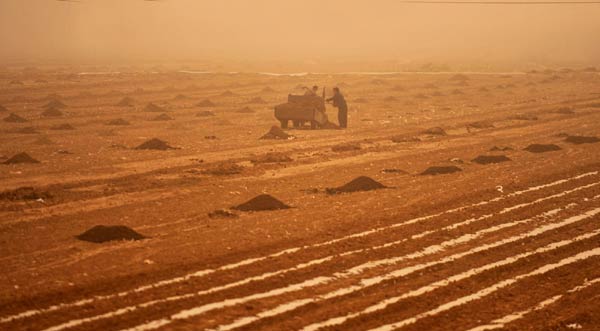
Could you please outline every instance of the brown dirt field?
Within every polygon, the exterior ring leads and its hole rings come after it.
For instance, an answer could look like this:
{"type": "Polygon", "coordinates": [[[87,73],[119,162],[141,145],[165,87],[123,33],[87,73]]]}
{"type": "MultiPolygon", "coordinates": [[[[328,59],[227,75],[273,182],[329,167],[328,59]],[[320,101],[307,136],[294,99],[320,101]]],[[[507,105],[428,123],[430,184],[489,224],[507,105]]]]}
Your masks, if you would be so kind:
{"type": "MultiPolygon", "coordinates": [[[[23,123],[0,121],[0,305],[0,330],[379,330],[485,330],[495,328],[511,330],[600,330],[600,222],[600,143],[592,137],[600,136],[600,75],[593,72],[560,73],[561,79],[549,79],[550,74],[437,74],[268,76],[255,74],[124,73],[116,75],[77,75],[77,81],[63,81],[59,73],[43,71],[32,73],[0,72],[0,103],[36,129],[36,133],[22,133],[23,123]],[[344,81],[342,92],[349,102],[349,128],[345,130],[284,129],[293,139],[259,139],[279,122],[273,117],[273,106],[283,102],[297,85],[333,86],[344,81]],[[93,243],[77,240],[76,236],[98,225],[127,227],[145,239],[93,243]],[[292,208],[233,212],[227,210],[268,194],[292,208]],[[329,195],[326,188],[337,188],[363,175],[386,188],[329,195]],[[432,176],[420,176],[427,168],[455,166],[462,171],[432,176]],[[41,163],[4,164],[11,156],[24,152],[41,163]],[[153,138],[177,148],[134,149],[153,138]],[[539,154],[523,150],[529,145],[555,145],[561,148],[539,154]],[[169,121],[150,121],[147,105],[159,112],[168,111],[169,121]],[[40,115],[48,102],[61,106],[61,117],[40,115]],[[106,125],[117,118],[130,125],[106,125]],[[12,80],[23,81],[22,85],[7,85],[12,80]],[[67,122],[71,130],[57,130],[67,122]],[[564,137],[579,137],[574,144],[564,137]]],[[[328,104],[327,115],[335,121],[338,113],[328,104]]]]}

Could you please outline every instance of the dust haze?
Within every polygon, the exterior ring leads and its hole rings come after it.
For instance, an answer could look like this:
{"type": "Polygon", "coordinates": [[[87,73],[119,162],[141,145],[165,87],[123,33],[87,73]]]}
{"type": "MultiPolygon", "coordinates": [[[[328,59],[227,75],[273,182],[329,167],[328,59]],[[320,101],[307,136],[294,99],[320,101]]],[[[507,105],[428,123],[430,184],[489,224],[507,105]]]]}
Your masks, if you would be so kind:
{"type": "Polygon", "coordinates": [[[82,0],[77,2],[48,0],[2,0],[0,4],[0,61],[7,63],[120,64],[201,62],[212,61],[235,69],[287,67],[308,70],[343,69],[352,70],[373,69],[374,63],[386,70],[401,69],[408,64],[435,64],[482,68],[533,65],[561,66],[597,64],[599,57],[600,5],[458,5],[406,4],[391,0],[366,1],[316,0],[294,1],[261,0],[253,1],[230,0],[224,1],[167,0],[159,1],[127,0],[82,0]]]}

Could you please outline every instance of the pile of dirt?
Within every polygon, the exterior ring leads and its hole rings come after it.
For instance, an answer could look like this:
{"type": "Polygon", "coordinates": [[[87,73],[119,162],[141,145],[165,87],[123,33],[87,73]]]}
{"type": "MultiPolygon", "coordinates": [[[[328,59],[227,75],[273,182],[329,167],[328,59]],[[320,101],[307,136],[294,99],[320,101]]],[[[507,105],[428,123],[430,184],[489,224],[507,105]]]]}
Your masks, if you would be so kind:
{"type": "Polygon", "coordinates": [[[8,110],[7,108],[2,105],[0,105],[0,112],[7,112],[8,110]]]}
{"type": "Polygon", "coordinates": [[[56,125],[50,127],[51,130],[75,130],[75,126],[74,128],[71,124],[65,123],[64,124],[60,124],[56,125]]]}
{"type": "Polygon", "coordinates": [[[123,107],[133,107],[135,104],[135,99],[132,98],[128,96],[123,98],[116,104],[116,106],[123,107]]]}
{"type": "Polygon", "coordinates": [[[208,217],[212,219],[219,218],[237,218],[240,216],[236,214],[224,209],[220,209],[208,213],[208,217]]]}
{"type": "Polygon", "coordinates": [[[153,138],[143,143],[136,147],[135,148],[135,149],[140,150],[164,150],[175,149],[175,148],[171,146],[166,142],[162,140],[155,138],[153,138]]]}
{"type": "Polygon", "coordinates": [[[256,104],[266,104],[267,102],[265,100],[260,97],[255,97],[250,100],[249,99],[249,103],[256,104]]]}
{"type": "Polygon", "coordinates": [[[238,113],[252,113],[256,112],[252,109],[246,106],[246,107],[243,108],[236,111],[238,113]]]}
{"type": "Polygon", "coordinates": [[[43,116],[46,117],[59,117],[64,115],[64,113],[59,110],[59,109],[55,107],[52,107],[48,108],[40,114],[43,116]]]}
{"type": "Polygon", "coordinates": [[[290,207],[279,200],[267,194],[261,194],[242,204],[232,207],[232,209],[242,211],[265,211],[274,210],[289,209],[290,207]]]}
{"type": "Polygon", "coordinates": [[[485,165],[486,164],[491,164],[504,162],[511,161],[511,159],[504,155],[479,155],[479,156],[472,160],[472,162],[485,165]]]}
{"type": "Polygon", "coordinates": [[[11,113],[10,115],[3,119],[5,122],[18,123],[23,123],[28,121],[24,118],[14,113],[11,113]]]}
{"type": "Polygon", "coordinates": [[[428,168],[419,175],[432,175],[449,174],[462,171],[462,169],[458,167],[454,166],[433,166],[428,168]]]}
{"type": "Polygon", "coordinates": [[[149,112],[164,112],[167,110],[155,104],[151,102],[152,103],[147,104],[145,108],[144,107],[144,111],[149,112]]]}
{"type": "Polygon", "coordinates": [[[467,127],[477,129],[481,129],[494,128],[494,126],[491,122],[483,121],[477,121],[479,122],[474,122],[467,124],[467,127]]]}
{"type": "Polygon", "coordinates": [[[62,102],[58,100],[54,99],[44,105],[43,108],[50,109],[48,108],[52,108],[61,109],[66,108],[66,105],[62,102]]]}
{"type": "Polygon", "coordinates": [[[380,172],[384,173],[388,173],[393,174],[391,173],[398,174],[408,174],[407,172],[401,169],[393,168],[388,168],[380,170],[382,171],[380,172]]]}
{"type": "Polygon", "coordinates": [[[333,130],[341,129],[340,126],[332,122],[327,121],[327,122],[321,125],[320,126],[321,129],[335,129],[333,130]]]}
{"type": "Polygon", "coordinates": [[[260,156],[258,156],[252,159],[251,162],[256,163],[276,163],[291,162],[294,160],[286,154],[274,152],[271,152],[260,156]]]}
{"type": "Polygon", "coordinates": [[[38,130],[33,127],[24,127],[15,131],[16,133],[25,134],[36,134],[40,132],[38,130]]]}
{"type": "Polygon", "coordinates": [[[356,178],[342,186],[334,188],[327,188],[326,191],[329,194],[347,193],[363,191],[368,191],[386,188],[388,187],[384,185],[367,176],[361,176],[356,178]]]}
{"type": "Polygon", "coordinates": [[[434,128],[430,128],[422,132],[424,134],[432,135],[445,136],[447,135],[446,131],[440,127],[432,127],[434,128]]]}
{"type": "Polygon", "coordinates": [[[277,91],[275,90],[269,86],[265,87],[260,91],[266,93],[272,93],[277,91]]]}
{"type": "Polygon", "coordinates": [[[108,122],[107,121],[107,125],[120,125],[118,126],[130,125],[130,122],[127,121],[121,118],[117,118],[119,119],[114,119],[108,122]]]}
{"type": "Polygon", "coordinates": [[[227,90],[220,94],[221,97],[231,97],[236,96],[236,94],[229,90],[227,90]]]}
{"type": "Polygon", "coordinates": [[[141,240],[147,238],[140,234],[129,227],[120,225],[116,226],[111,226],[97,225],[86,231],[76,236],[77,239],[84,241],[96,243],[102,243],[111,241],[132,240],[141,240]]]}
{"type": "Polygon", "coordinates": [[[212,111],[211,111],[205,110],[207,111],[203,111],[196,113],[197,118],[198,117],[204,117],[215,116],[215,113],[212,111]]]}
{"type": "Polygon", "coordinates": [[[566,142],[574,144],[582,144],[595,143],[600,142],[600,138],[599,138],[595,136],[567,136],[565,140],[566,142]]]}
{"type": "Polygon", "coordinates": [[[179,94],[177,95],[172,99],[178,101],[185,100],[189,99],[189,97],[183,94],[179,94]]]}
{"type": "Polygon", "coordinates": [[[402,135],[399,135],[391,137],[391,141],[395,143],[399,143],[416,142],[420,142],[421,140],[420,138],[412,136],[402,135]]]}
{"type": "Polygon", "coordinates": [[[259,138],[260,139],[292,139],[295,137],[291,135],[290,135],[285,132],[280,128],[276,126],[272,126],[271,128],[266,134],[259,138]]]}
{"type": "Polygon", "coordinates": [[[206,99],[196,104],[197,107],[213,107],[217,105],[208,99],[206,99]]]}
{"type": "Polygon", "coordinates": [[[531,121],[535,121],[539,119],[536,115],[530,114],[519,114],[515,116],[514,119],[518,120],[531,121]]]}
{"type": "Polygon", "coordinates": [[[489,150],[493,152],[498,151],[512,151],[513,149],[513,148],[506,146],[498,147],[500,146],[494,146],[489,150]]]}
{"type": "Polygon", "coordinates": [[[41,162],[37,160],[31,157],[31,156],[24,152],[16,154],[7,160],[2,163],[7,164],[13,164],[32,163],[39,163],[41,162]]]}
{"type": "Polygon", "coordinates": [[[37,190],[32,187],[21,187],[14,190],[5,191],[0,193],[0,200],[18,201],[21,200],[36,200],[40,199],[47,200],[53,197],[49,192],[37,190]]]}
{"type": "Polygon", "coordinates": [[[355,143],[349,142],[351,143],[345,143],[336,145],[331,148],[332,151],[335,152],[339,152],[354,151],[362,149],[360,143],[355,143]]]}
{"type": "Polygon", "coordinates": [[[164,121],[173,120],[173,118],[167,114],[165,113],[162,114],[157,116],[151,119],[153,121],[164,121]]]}
{"type": "Polygon", "coordinates": [[[239,174],[245,169],[241,166],[235,163],[224,162],[216,165],[208,169],[203,170],[202,173],[207,175],[224,176],[239,174]]]}
{"type": "Polygon", "coordinates": [[[560,150],[562,149],[558,146],[553,144],[532,144],[528,146],[523,150],[525,150],[534,153],[541,153],[560,150]]]}

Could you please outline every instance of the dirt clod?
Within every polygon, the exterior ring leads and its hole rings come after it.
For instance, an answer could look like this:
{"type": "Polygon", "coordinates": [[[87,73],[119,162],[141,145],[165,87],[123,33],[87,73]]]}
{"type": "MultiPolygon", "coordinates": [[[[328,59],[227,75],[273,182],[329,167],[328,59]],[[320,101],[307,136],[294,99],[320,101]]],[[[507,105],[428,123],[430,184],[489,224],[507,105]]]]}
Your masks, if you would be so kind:
{"type": "Polygon", "coordinates": [[[434,175],[449,174],[462,171],[462,169],[458,167],[454,166],[433,166],[428,168],[419,175],[434,175]]]}
{"type": "Polygon", "coordinates": [[[242,204],[232,207],[232,209],[243,211],[262,211],[275,210],[286,209],[291,208],[279,200],[267,194],[261,194],[242,204]]]}
{"type": "Polygon", "coordinates": [[[562,149],[558,146],[553,144],[532,144],[523,149],[532,153],[541,153],[560,150],[562,149]]]}
{"type": "Polygon", "coordinates": [[[175,149],[166,142],[162,140],[155,138],[153,138],[141,144],[134,149],[141,150],[164,150],[175,149]]]}
{"type": "Polygon", "coordinates": [[[361,176],[356,178],[342,186],[335,188],[327,188],[326,191],[329,194],[347,193],[354,192],[365,191],[369,191],[379,189],[387,188],[388,187],[371,178],[366,176],[361,176]]]}
{"type": "Polygon", "coordinates": [[[32,163],[39,163],[41,162],[37,160],[31,157],[31,156],[24,152],[16,154],[7,160],[2,163],[7,164],[13,164],[32,163]]]}
{"type": "Polygon", "coordinates": [[[574,144],[582,144],[595,143],[600,142],[600,138],[599,138],[595,136],[567,136],[565,140],[566,142],[574,144]]]}
{"type": "Polygon", "coordinates": [[[504,155],[480,155],[471,161],[480,164],[491,164],[504,162],[511,161],[511,159],[504,155]]]}
{"type": "Polygon", "coordinates": [[[64,113],[59,110],[59,109],[55,107],[51,107],[42,112],[41,115],[45,117],[59,117],[64,115],[64,113]]]}
{"type": "Polygon", "coordinates": [[[5,122],[18,123],[23,123],[28,121],[24,118],[16,114],[12,113],[10,115],[3,119],[5,122]]]}
{"type": "Polygon", "coordinates": [[[336,145],[331,148],[332,151],[335,152],[339,152],[354,151],[362,149],[360,143],[355,143],[349,142],[351,143],[345,143],[336,145]]]}
{"type": "Polygon", "coordinates": [[[96,243],[102,243],[111,241],[132,240],[141,240],[147,238],[130,228],[126,226],[119,225],[115,226],[111,226],[97,225],[79,235],[76,236],[77,239],[84,241],[96,243]]]}
{"type": "Polygon", "coordinates": [[[230,211],[224,209],[220,209],[208,213],[208,217],[213,219],[218,218],[237,218],[240,216],[230,211]]]}
{"type": "Polygon", "coordinates": [[[513,149],[513,148],[506,146],[494,146],[489,150],[493,152],[498,151],[512,151],[513,149]]]}
{"type": "Polygon", "coordinates": [[[291,135],[290,135],[285,132],[280,128],[276,126],[272,126],[271,128],[266,134],[259,138],[260,139],[292,139],[295,137],[291,135]]]}
{"type": "Polygon", "coordinates": [[[52,196],[49,192],[43,191],[38,190],[32,187],[20,187],[16,189],[0,192],[0,200],[18,201],[21,200],[35,200],[42,199],[46,200],[52,198],[52,196]]]}

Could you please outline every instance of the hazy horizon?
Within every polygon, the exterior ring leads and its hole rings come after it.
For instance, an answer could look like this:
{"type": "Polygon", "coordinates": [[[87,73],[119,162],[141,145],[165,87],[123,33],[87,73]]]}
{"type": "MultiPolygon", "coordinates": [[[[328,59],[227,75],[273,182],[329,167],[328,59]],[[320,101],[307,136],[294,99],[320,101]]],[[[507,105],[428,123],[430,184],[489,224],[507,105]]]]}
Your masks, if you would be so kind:
{"type": "Polygon", "coordinates": [[[238,0],[222,1],[169,0],[157,1],[131,0],[82,0],[78,2],[49,0],[1,0],[0,5],[0,39],[3,45],[0,58],[1,63],[55,62],[67,64],[170,63],[208,61],[226,61],[259,66],[294,64],[294,68],[313,67],[337,62],[352,63],[389,61],[397,64],[430,61],[437,63],[489,65],[520,63],[596,65],[600,62],[600,46],[598,35],[600,28],[600,5],[582,5],[512,6],[405,4],[391,0],[346,2],[341,0],[292,2],[270,0],[242,1],[238,0]]]}

